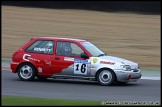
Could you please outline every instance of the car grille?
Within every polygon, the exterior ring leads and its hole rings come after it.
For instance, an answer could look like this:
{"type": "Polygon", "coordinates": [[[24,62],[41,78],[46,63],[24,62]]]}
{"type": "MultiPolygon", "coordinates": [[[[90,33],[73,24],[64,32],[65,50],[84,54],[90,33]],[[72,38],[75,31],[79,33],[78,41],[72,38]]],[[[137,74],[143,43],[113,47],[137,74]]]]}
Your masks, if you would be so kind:
{"type": "Polygon", "coordinates": [[[138,69],[138,66],[134,65],[130,65],[131,69],[138,69]]]}
{"type": "Polygon", "coordinates": [[[138,69],[134,69],[133,72],[138,72],[139,70],[138,69]]]}

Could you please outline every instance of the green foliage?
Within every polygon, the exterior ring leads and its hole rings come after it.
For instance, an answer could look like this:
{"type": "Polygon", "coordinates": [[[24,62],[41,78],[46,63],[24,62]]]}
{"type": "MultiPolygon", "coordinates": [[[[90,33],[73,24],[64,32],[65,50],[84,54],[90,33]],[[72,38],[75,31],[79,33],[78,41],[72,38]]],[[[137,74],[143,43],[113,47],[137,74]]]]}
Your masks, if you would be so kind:
{"type": "Polygon", "coordinates": [[[101,102],[99,101],[94,101],[78,100],[73,100],[57,99],[37,98],[25,97],[9,96],[2,96],[2,106],[94,106],[101,105],[101,102]]]}

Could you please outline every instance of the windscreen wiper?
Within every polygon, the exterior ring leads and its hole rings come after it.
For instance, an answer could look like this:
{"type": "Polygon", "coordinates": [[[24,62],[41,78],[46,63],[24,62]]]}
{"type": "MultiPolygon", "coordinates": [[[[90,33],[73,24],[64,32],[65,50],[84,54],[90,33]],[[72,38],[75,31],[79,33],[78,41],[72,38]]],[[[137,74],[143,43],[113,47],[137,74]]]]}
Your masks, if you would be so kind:
{"type": "Polygon", "coordinates": [[[105,56],[107,54],[106,53],[98,55],[98,57],[103,56],[105,56]]]}

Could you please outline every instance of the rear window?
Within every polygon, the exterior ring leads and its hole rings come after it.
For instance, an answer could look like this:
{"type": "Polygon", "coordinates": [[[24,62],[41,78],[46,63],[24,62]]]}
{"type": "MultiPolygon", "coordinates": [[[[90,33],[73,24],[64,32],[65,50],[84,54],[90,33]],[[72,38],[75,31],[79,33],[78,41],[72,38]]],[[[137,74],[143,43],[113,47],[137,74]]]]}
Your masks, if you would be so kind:
{"type": "Polygon", "coordinates": [[[54,41],[48,40],[39,40],[35,42],[31,45],[24,51],[28,52],[31,52],[43,54],[53,54],[54,41]]]}

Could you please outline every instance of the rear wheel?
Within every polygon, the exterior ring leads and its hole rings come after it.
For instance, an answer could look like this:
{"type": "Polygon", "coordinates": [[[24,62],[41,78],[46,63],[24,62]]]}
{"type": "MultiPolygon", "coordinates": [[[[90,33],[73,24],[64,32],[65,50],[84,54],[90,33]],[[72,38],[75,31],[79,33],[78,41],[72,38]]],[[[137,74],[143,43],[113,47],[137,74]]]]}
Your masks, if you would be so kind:
{"type": "Polygon", "coordinates": [[[25,64],[20,65],[18,69],[18,72],[17,72],[20,79],[24,81],[29,81],[34,79],[35,77],[36,72],[34,66],[28,63],[23,63],[25,64]]]}
{"type": "Polygon", "coordinates": [[[99,73],[97,75],[97,81],[100,83],[98,84],[105,85],[111,85],[115,80],[115,73],[114,75],[113,71],[106,69],[99,71],[99,73]]]}

